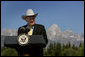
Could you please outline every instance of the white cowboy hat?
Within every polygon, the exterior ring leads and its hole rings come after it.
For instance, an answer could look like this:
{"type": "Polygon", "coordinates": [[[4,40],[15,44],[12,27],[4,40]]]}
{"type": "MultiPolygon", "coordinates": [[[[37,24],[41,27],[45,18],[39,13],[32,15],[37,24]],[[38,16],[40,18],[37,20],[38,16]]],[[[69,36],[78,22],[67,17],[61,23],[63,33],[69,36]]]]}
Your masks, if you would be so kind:
{"type": "Polygon", "coordinates": [[[38,14],[39,13],[35,14],[34,13],[32,9],[28,9],[25,16],[24,14],[22,17],[24,19],[26,19],[26,17],[34,17],[35,18],[38,14]]]}

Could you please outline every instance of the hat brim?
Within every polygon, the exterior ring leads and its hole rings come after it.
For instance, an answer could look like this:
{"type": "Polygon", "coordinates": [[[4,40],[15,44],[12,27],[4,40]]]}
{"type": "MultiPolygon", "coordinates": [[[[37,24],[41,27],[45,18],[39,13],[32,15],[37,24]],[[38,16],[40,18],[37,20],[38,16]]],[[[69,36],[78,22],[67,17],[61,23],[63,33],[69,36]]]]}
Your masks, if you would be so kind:
{"type": "Polygon", "coordinates": [[[37,14],[29,16],[23,15],[22,17],[24,20],[28,17],[32,17],[37,18],[35,17],[39,14],[37,12],[37,14]]]}

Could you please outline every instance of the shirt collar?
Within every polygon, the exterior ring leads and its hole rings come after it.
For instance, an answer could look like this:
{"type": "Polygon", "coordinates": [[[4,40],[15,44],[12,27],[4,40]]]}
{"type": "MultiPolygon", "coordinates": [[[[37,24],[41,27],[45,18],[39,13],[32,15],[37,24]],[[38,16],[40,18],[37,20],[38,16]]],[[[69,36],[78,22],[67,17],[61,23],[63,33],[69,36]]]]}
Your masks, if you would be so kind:
{"type": "MultiPolygon", "coordinates": [[[[30,28],[29,24],[26,25],[30,28]]],[[[32,26],[32,29],[34,29],[34,26],[32,26]]]]}

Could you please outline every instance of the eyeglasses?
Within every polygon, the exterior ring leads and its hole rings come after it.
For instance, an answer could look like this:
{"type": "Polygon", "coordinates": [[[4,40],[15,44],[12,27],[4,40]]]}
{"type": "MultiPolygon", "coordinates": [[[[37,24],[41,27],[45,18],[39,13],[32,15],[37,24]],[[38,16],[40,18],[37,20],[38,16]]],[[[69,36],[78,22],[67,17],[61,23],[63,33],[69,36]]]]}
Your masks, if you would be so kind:
{"type": "Polygon", "coordinates": [[[34,19],[34,17],[28,17],[25,19],[34,19]]]}

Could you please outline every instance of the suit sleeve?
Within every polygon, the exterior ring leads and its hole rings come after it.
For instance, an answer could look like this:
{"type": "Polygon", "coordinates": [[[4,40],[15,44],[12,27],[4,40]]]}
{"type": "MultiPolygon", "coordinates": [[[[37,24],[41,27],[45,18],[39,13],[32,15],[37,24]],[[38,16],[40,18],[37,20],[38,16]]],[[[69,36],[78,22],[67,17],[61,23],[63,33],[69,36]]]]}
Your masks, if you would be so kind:
{"type": "Polygon", "coordinates": [[[25,28],[23,27],[19,27],[18,31],[18,35],[23,34],[21,33],[25,33],[25,28]]]}
{"type": "Polygon", "coordinates": [[[21,33],[20,28],[22,27],[19,27],[18,30],[18,35],[22,34],[21,33]]]}
{"type": "Polygon", "coordinates": [[[43,27],[42,34],[47,45],[48,41],[46,31],[44,25],[43,27]]]}

